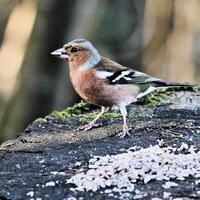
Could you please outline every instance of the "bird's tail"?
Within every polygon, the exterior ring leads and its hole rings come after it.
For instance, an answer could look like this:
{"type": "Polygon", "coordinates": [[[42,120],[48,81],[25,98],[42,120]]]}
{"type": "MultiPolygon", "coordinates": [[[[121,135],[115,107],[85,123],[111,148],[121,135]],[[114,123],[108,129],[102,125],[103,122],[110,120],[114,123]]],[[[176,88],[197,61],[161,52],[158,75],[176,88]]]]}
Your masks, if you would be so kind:
{"type": "Polygon", "coordinates": [[[175,87],[179,87],[177,88],[181,87],[182,88],[187,87],[191,87],[196,86],[189,83],[183,83],[169,82],[164,81],[160,80],[158,80],[154,82],[154,87],[170,87],[168,88],[175,87]]]}
{"type": "Polygon", "coordinates": [[[197,86],[198,87],[199,87],[198,85],[194,85],[187,83],[183,83],[167,82],[160,79],[151,79],[152,81],[147,84],[140,84],[140,89],[142,91],[138,94],[137,99],[141,98],[141,97],[145,96],[150,93],[157,89],[161,89],[163,88],[164,90],[173,89],[177,91],[179,90],[183,91],[184,90],[195,91],[197,86]]]}

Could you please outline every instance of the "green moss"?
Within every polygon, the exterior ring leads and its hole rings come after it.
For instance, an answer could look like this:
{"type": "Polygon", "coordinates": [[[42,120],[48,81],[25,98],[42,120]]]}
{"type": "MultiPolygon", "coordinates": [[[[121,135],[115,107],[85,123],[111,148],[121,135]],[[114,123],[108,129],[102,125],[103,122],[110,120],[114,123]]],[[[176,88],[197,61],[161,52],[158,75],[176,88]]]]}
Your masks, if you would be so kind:
{"type": "Polygon", "coordinates": [[[69,117],[80,115],[82,112],[88,110],[87,106],[88,104],[82,100],[82,101],[78,103],[71,107],[67,107],[65,110],[61,111],[55,111],[51,113],[51,117],[52,116],[58,119],[64,120],[68,118],[69,117]]]}
{"type": "Polygon", "coordinates": [[[0,145],[0,150],[4,150],[2,149],[12,146],[16,143],[16,140],[9,140],[7,141],[6,141],[0,145]]]}
{"type": "Polygon", "coordinates": [[[166,97],[168,96],[172,96],[176,93],[173,91],[168,91],[165,89],[166,90],[161,89],[149,94],[138,100],[138,103],[141,104],[146,104],[152,106],[153,106],[161,102],[166,102],[166,97]]]}
{"type": "Polygon", "coordinates": [[[200,86],[198,85],[193,85],[195,86],[190,86],[190,90],[193,92],[199,92],[200,90],[200,86]]]}
{"type": "Polygon", "coordinates": [[[63,120],[69,117],[70,117],[70,115],[63,111],[55,111],[51,113],[51,117],[52,116],[58,119],[63,120]]]}
{"type": "MultiPolygon", "coordinates": [[[[101,118],[102,119],[115,119],[120,118],[123,116],[119,113],[113,112],[108,112],[104,114],[101,118]]],[[[84,123],[88,123],[94,119],[98,114],[99,113],[91,113],[93,114],[89,114],[79,119],[80,122],[84,123]]]]}
{"type": "Polygon", "coordinates": [[[47,120],[43,118],[39,118],[37,119],[32,123],[35,124],[46,124],[47,122],[47,120]]]}
{"type": "Polygon", "coordinates": [[[166,98],[172,96],[176,94],[176,92],[181,91],[187,91],[196,92],[200,91],[200,87],[196,85],[187,85],[189,86],[172,87],[167,87],[159,88],[155,91],[154,92],[149,94],[138,100],[138,103],[141,104],[146,104],[152,106],[157,105],[159,103],[165,103],[165,104],[169,103],[169,98],[166,98]]]}

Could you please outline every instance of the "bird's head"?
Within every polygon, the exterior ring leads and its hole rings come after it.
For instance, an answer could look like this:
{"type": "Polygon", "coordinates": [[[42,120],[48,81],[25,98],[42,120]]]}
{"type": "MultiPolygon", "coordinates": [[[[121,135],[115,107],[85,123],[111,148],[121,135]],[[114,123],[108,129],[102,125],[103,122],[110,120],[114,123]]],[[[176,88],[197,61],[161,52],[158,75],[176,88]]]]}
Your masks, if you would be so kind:
{"type": "Polygon", "coordinates": [[[56,57],[68,60],[69,65],[72,65],[78,67],[87,68],[85,69],[90,68],[96,65],[101,59],[101,57],[95,47],[88,41],[84,39],[76,39],[64,45],[63,47],[52,52],[51,55],[56,56],[56,57]]]}

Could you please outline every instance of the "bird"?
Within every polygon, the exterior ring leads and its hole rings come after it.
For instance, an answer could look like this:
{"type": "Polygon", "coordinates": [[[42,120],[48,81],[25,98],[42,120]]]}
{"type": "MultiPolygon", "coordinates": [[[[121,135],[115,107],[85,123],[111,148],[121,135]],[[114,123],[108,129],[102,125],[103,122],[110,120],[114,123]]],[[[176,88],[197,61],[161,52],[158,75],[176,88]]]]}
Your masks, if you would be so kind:
{"type": "Polygon", "coordinates": [[[66,60],[68,64],[70,77],[73,86],[75,90],[80,96],[82,98],[89,103],[97,105],[101,107],[101,112],[88,124],[84,125],[84,130],[86,131],[96,126],[97,121],[109,108],[114,106],[119,108],[123,118],[123,124],[122,131],[118,135],[122,138],[131,134],[127,124],[127,106],[132,103],[137,102],[137,100],[145,96],[160,87],[180,86],[184,86],[188,84],[174,83],[168,82],[158,78],[153,77],[144,73],[122,65],[112,60],[105,57],[101,56],[97,49],[94,47],[92,43],[84,39],[76,39],[66,43],[63,47],[51,52],[51,55],[66,60]]]}

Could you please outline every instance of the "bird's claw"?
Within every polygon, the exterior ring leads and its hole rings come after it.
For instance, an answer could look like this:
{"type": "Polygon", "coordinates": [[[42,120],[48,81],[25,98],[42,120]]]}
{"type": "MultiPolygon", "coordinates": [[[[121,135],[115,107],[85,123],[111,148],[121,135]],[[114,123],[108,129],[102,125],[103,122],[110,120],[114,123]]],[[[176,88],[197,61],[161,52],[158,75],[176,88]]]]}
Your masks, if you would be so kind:
{"type": "Polygon", "coordinates": [[[120,138],[124,138],[126,136],[130,136],[129,129],[127,125],[123,125],[123,131],[118,134],[118,135],[120,138]]]}

